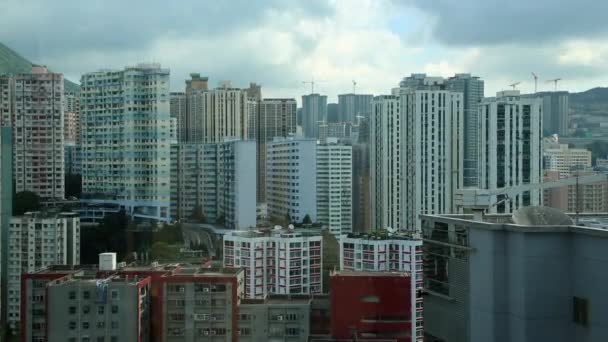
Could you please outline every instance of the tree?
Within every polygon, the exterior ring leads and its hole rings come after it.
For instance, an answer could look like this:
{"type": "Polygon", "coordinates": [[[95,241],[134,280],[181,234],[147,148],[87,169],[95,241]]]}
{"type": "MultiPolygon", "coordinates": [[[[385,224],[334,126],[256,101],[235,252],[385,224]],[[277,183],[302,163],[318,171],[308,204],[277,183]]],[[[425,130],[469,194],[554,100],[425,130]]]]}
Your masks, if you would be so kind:
{"type": "Polygon", "coordinates": [[[13,199],[13,215],[18,216],[22,215],[27,212],[32,211],[37,211],[42,207],[40,201],[40,197],[36,193],[29,191],[25,191],[14,194],[13,199]]]}
{"type": "Polygon", "coordinates": [[[198,205],[194,207],[190,217],[193,221],[194,220],[199,223],[207,223],[207,221],[206,216],[205,216],[201,205],[198,205]]]}
{"type": "Polygon", "coordinates": [[[302,224],[311,224],[312,222],[312,221],[309,215],[307,214],[306,214],[302,221],[302,224]]]}
{"type": "Polygon", "coordinates": [[[216,220],[216,223],[220,225],[224,225],[225,223],[225,216],[222,212],[222,214],[220,214],[216,220]]]}
{"type": "Polygon", "coordinates": [[[151,247],[150,252],[150,256],[152,260],[164,260],[169,259],[171,258],[173,254],[168,244],[164,242],[159,241],[154,243],[151,247]]]}

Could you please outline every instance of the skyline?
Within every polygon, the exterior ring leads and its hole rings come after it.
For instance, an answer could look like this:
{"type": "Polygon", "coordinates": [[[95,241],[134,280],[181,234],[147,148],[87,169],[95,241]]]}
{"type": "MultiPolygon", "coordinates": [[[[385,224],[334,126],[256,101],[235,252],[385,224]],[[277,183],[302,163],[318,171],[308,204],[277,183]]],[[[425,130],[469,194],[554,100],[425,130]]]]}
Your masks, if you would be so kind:
{"type": "Polygon", "coordinates": [[[329,102],[337,102],[337,94],[352,92],[352,79],[357,81],[357,93],[386,94],[406,75],[421,72],[444,77],[463,72],[478,76],[486,81],[486,94],[492,96],[497,90],[510,89],[509,84],[522,81],[519,88],[524,94],[534,91],[533,71],[539,75],[539,91],[553,90],[553,83],[545,83],[546,79],[564,78],[558,85],[558,90],[581,91],[607,84],[608,74],[605,70],[608,56],[608,41],[602,38],[608,27],[601,17],[608,5],[588,0],[580,2],[561,1],[559,6],[547,0],[530,4],[519,0],[506,4],[495,1],[470,0],[454,4],[449,1],[437,1],[431,6],[422,1],[307,1],[250,3],[245,1],[215,4],[184,1],[181,7],[167,7],[162,1],[121,3],[117,1],[92,4],[73,1],[53,2],[35,1],[25,4],[12,0],[0,3],[0,13],[4,13],[0,41],[33,62],[43,64],[78,84],[82,74],[104,68],[118,69],[142,62],[158,62],[171,70],[171,91],[181,91],[190,71],[209,76],[213,87],[221,80],[231,80],[234,86],[245,88],[250,82],[261,83],[264,97],[292,97],[301,101],[301,95],[310,93],[310,85],[301,83],[316,78],[315,91],[329,96],[329,102]],[[571,13],[585,11],[587,21],[580,23],[567,19],[571,13]],[[134,18],[142,23],[133,31],[134,18]]]}

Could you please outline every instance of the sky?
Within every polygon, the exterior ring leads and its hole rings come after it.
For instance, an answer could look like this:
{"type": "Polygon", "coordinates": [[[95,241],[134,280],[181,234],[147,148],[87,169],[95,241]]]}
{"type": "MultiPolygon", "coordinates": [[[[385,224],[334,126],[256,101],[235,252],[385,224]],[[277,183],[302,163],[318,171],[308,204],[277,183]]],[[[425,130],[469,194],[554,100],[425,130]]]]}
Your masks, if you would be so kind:
{"type": "Polygon", "coordinates": [[[485,95],[490,96],[518,81],[521,92],[532,92],[534,88],[533,71],[539,76],[538,90],[553,90],[555,84],[548,79],[563,78],[558,84],[558,90],[580,91],[608,84],[608,1],[586,0],[500,0],[237,0],[229,1],[193,0],[174,1],[156,0],[0,0],[0,41],[35,63],[44,64],[77,83],[83,73],[110,68],[117,69],[143,62],[157,62],[171,70],[171,91],[183,90],[185,80],[192,71],[209,76],[212,87],[220,80],[230,80],[235,87],[245,87],[251,82],[261,83],[263,97],[295,97],[300,103],[301,95],[311,92],[310,84],[302,82],[315,80],[315,91],[328,95],[330,102],[337,102],[337,94],[352,92],[354,79],[357,93],[386,94],[405,76],[415,72],[447,77],[457,73],[471,73],[485,80],[485,95]]]}

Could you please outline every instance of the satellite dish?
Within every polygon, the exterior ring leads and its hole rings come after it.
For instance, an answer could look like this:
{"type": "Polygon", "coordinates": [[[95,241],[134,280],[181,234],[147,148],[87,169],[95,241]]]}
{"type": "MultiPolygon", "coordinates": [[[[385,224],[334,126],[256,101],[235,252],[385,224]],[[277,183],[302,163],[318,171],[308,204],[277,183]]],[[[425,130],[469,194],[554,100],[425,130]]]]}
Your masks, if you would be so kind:
{"type": "Polygon", "coordinates": [[[394,233],[395,231],[395,229],[391,227],[387,227],[386,230],[390,233],[394,233]]]}
{"type": "Polygon", "coordinates": [[[283,228],[279,225],[275,225],[274,228],[274,230],[280,230],[283,228]]]}
{"type": "Polygon", "coordinates": [[[524,225],[534,225],[543,226],[541,225],[556,226],[573,225],[574,223],[570,217],[558,209],[548,207],[536,206],[531,206],[529,207],[525,207],[515,211],[512,215],[512,219],[515,224],[524,225]]]}
{"type": "Polygon", "coordinates": [[[294,229],[294,225],[293,224],[289,224],[288,227],[289,230],[293,230],[294,229]]]}

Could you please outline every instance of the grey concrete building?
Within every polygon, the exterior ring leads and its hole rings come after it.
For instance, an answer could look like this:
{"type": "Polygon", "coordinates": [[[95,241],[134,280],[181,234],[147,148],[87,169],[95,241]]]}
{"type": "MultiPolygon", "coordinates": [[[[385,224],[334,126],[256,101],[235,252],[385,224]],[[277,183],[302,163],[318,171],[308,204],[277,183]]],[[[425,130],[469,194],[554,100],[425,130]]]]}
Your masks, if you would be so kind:
{"type": "Polygon", "coordinates": [[[303,135],[308,138],[318,138],[319,132],[319,124],[327,121],[327,96],[315,93],[302,96],[302,119],[303,135]]]}
{"type": "Polygon", "coordinates": [[[608,314],[608,299],[605,286],[608,281],[608,248],[608,230],[556,224],[542,225],[514,224],[511,215],[485,215],[483,221],[474,221],[471,215],[422,215],[424,242],[424,272],[426,296],[424,301],[425,341],[458,342],[472,341],[517,342],[549,341],[558,342],[608,341],[608,326],[605,321],[608,314]]]}
{"type": "Polygon", "coordinates": [[[542,98],[544,111],[543,114],[543,130],[545,134],[569,135],[569,92],[565,91],[555,91],[553,92],[544,92],[533,94],[542,98]]]}
{"type": "Polygon", "coordinates": [[[338,115],[337,122],[357,122],[357,117],[362,117],[367,119],[370,117],[372,110],[371,102],[374,96],[370,94],[357,94],[351,93],[349,94],[344,94],[338,95],[338,115]]]}
{"type": "Polygon", "coordinates": [[[108,341],[112,342],[127,341],[137,341],[146,342],[150,340],[150,277],[122,276],[112,276],[100,279],[93,276],[75,277],[70,276],[57,279],[47,285],[47,308],[54,311],[48,312],[47,319],[48,342],[55,342],[108,341]]]}
{"type": "Polygon", "coordinates": [[[457,74],[451,77],[446,80],[446,87],[452,91],[463,93],[463,99],[464,113],[463,117],[464,125],[463,137],[464,141],[463,178],[463,186],[477,186],[479,161],[479,112],[478,105],[484,97],[484,81],[477,77],[470,74],[457,74]]]}
{"type": "Polygon", "coordinates": [[[238,328],[239,341],[301,341],[303,342],[308,341],[310,325],[311,299],[310,295],[275,295],[261,299],[247,299],[242,301],[239,307],[238,328]]]}

